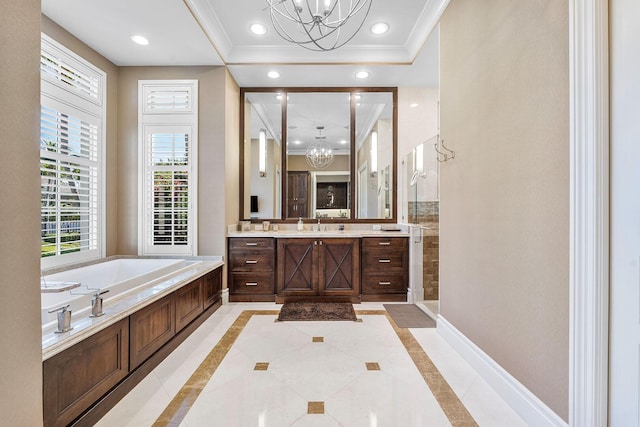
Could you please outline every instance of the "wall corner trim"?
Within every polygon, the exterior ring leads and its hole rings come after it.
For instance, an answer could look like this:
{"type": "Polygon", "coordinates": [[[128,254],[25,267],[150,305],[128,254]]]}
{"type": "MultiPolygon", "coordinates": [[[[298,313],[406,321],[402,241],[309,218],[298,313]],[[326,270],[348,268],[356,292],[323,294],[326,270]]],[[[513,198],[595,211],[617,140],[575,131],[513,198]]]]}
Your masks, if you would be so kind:
{"type": "Polygon", "coordinates": [[[605,426],[608,422],[609,239],[609,115],[608,0],[569,0],[570,33],[569,37],[570,87],[570,266],[569,289],[570,293],[569,390],[569,422],[571,426],[605,426]]]}
{"type": "Polygon", "coordinates": [[[437,331],[454,350],[487,382],[528,425],[543,426],[568,427],[567,423],[548,407],[537,397],[476,345],[443,317],[439,314],[437,322],[437,331]]]}

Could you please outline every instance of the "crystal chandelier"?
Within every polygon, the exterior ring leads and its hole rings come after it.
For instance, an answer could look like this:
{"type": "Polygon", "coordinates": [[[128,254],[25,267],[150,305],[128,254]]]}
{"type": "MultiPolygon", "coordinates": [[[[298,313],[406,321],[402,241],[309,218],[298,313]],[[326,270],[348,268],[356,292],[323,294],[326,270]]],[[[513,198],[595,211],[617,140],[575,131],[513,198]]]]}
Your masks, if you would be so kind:
{"type": "Polygon", "coordinates": [[[339,48],[351,40],[358,32],[363,25],[370,11],[372,0],[266,0],[274,29],[285,40],[310,50],[319,51],[329,51],[339,48]]]}
{"type": "Polygon", "coordinates": [[[316,141],[308,146],[306,152],[306,160],[309,165],[310,166],[316,169],[322,169],[327,167],[333,162],[334,156],[331,148],[328,143],[323,140],[327,137],[322,136],[323,125],[317,127],[319,133],[316,137],[316,141]]]}

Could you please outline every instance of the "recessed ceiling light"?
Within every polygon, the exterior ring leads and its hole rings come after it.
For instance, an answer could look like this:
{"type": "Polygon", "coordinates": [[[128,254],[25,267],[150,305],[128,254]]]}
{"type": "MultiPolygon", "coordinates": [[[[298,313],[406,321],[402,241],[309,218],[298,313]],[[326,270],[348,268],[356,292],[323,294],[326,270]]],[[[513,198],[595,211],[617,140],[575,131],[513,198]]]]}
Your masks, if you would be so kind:
{"type": "Polygon", "coordinates": [[[341,140],[340,143],[344,145],[348,143],[347,142],[346,140],[341,140]]]}
{"type": "Polygon", "coordinates": [[[250,26],[250,31],[254,34],[258,35],[262,35],[266,34],[267,30],[267,27],[261,24],[255,23],[250,26]]]}
{"type": "Polygon", "coordinates": [[[382,34],[388,31],[389,27],[387,23],[382,22],[378,22],[380,23],[375,23],[371,28],[371,32],[375,34],[382,34]]]}
{"type": "Polygon", "coordinates": [[[411,106],[409,107],[414,108],[419,106],[419,104],[417,103],[413,103],[409,105],[411,106]]]}
{"type": "Polygon", "coordinates": [[[276,79],[280,77],[280,74],[276,71],[269,71],[267,75],[269,78],[276,79]]]}
{"type": "Polygon", "coordinates": [[[367,71],[360,71],[355,74],[355,76],[356,78],[361,79],[365,79],[369,77],[370,73],[367,71]]]}
{"type": "Polygon", "coordinates": [[[299,145],[301,144],[301,141],[300,140],[296,140],[295,139],[294,144],[299,145]]]}
{"type": "Polygon", "coordinates": [[[131,40],[136,43],[140,45],[144,45],[145,46],[149,44],[149,40],[144,37],[139,35],[133,35],[135,36],[131,36],[131,40]]]}

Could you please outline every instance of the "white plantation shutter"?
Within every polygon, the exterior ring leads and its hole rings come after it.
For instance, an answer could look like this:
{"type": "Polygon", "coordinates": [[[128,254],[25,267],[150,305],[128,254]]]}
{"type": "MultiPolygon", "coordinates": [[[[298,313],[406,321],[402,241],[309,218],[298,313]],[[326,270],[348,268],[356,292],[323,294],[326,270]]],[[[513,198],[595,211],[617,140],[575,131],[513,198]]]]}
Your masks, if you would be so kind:
{"type": "Polygon", "coordinates": [[[48,267],[101,257],[102,249],[101,238],[103,217],[102,210],[102,152],[104,107],[102,102],[105,74],[90,64],[86,63],[43,35],[41,62],[41,94],[40,147],[42,267],[48,267]]]}
{"type": "Polygon", "coordinates": [[[142,178],[141,187],[142,201],[140,239],[143,243],[141,254],[146,255],[163,254],[196,255],[196,246],[196,177],[197,95],[197,81],[140,81],[141,160],[142,178]]]}
{"type": "Polygon", "coordinates": [[[98,105],[102,105],[103,101],[103,97],[104,73],[60,45],[52,39],[43,34],[41,42],[42,46],[41,53],[41,79],[58,86],[60,88],[76,95],[84,98],[98,105]]]}
{"type": "Polygon", "coordinates": [[[143,114],[160,114],[193,113],[193,103],[192,98],[193,86],[166,86],[144,86],[144,109],[143,114]]]}

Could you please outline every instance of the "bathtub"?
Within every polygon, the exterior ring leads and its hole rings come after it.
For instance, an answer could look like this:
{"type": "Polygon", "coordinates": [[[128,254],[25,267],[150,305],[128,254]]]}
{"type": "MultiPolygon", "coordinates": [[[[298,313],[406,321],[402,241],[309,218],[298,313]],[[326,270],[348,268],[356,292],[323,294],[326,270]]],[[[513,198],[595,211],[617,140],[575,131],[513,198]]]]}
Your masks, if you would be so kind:
{"type": "Polygon", "coordinates": [[[97,289],[110,291],[102,296],[104,312],[108,312],[110,303],[121,298],[131,295],[153,285],[160,278],[164,279],[185,269],[194,264],[183,259],[116,259],[44,276],[43,281],[51,281],[80,282],[80,287],[62,292],[41,294],[41,314],[43,331],[54,328],[57,320],[56,313],[48,313],[53,309],[69,304],[72,311],[72,318],[85,317],[91,313],[91,300],[97,289]]]}

